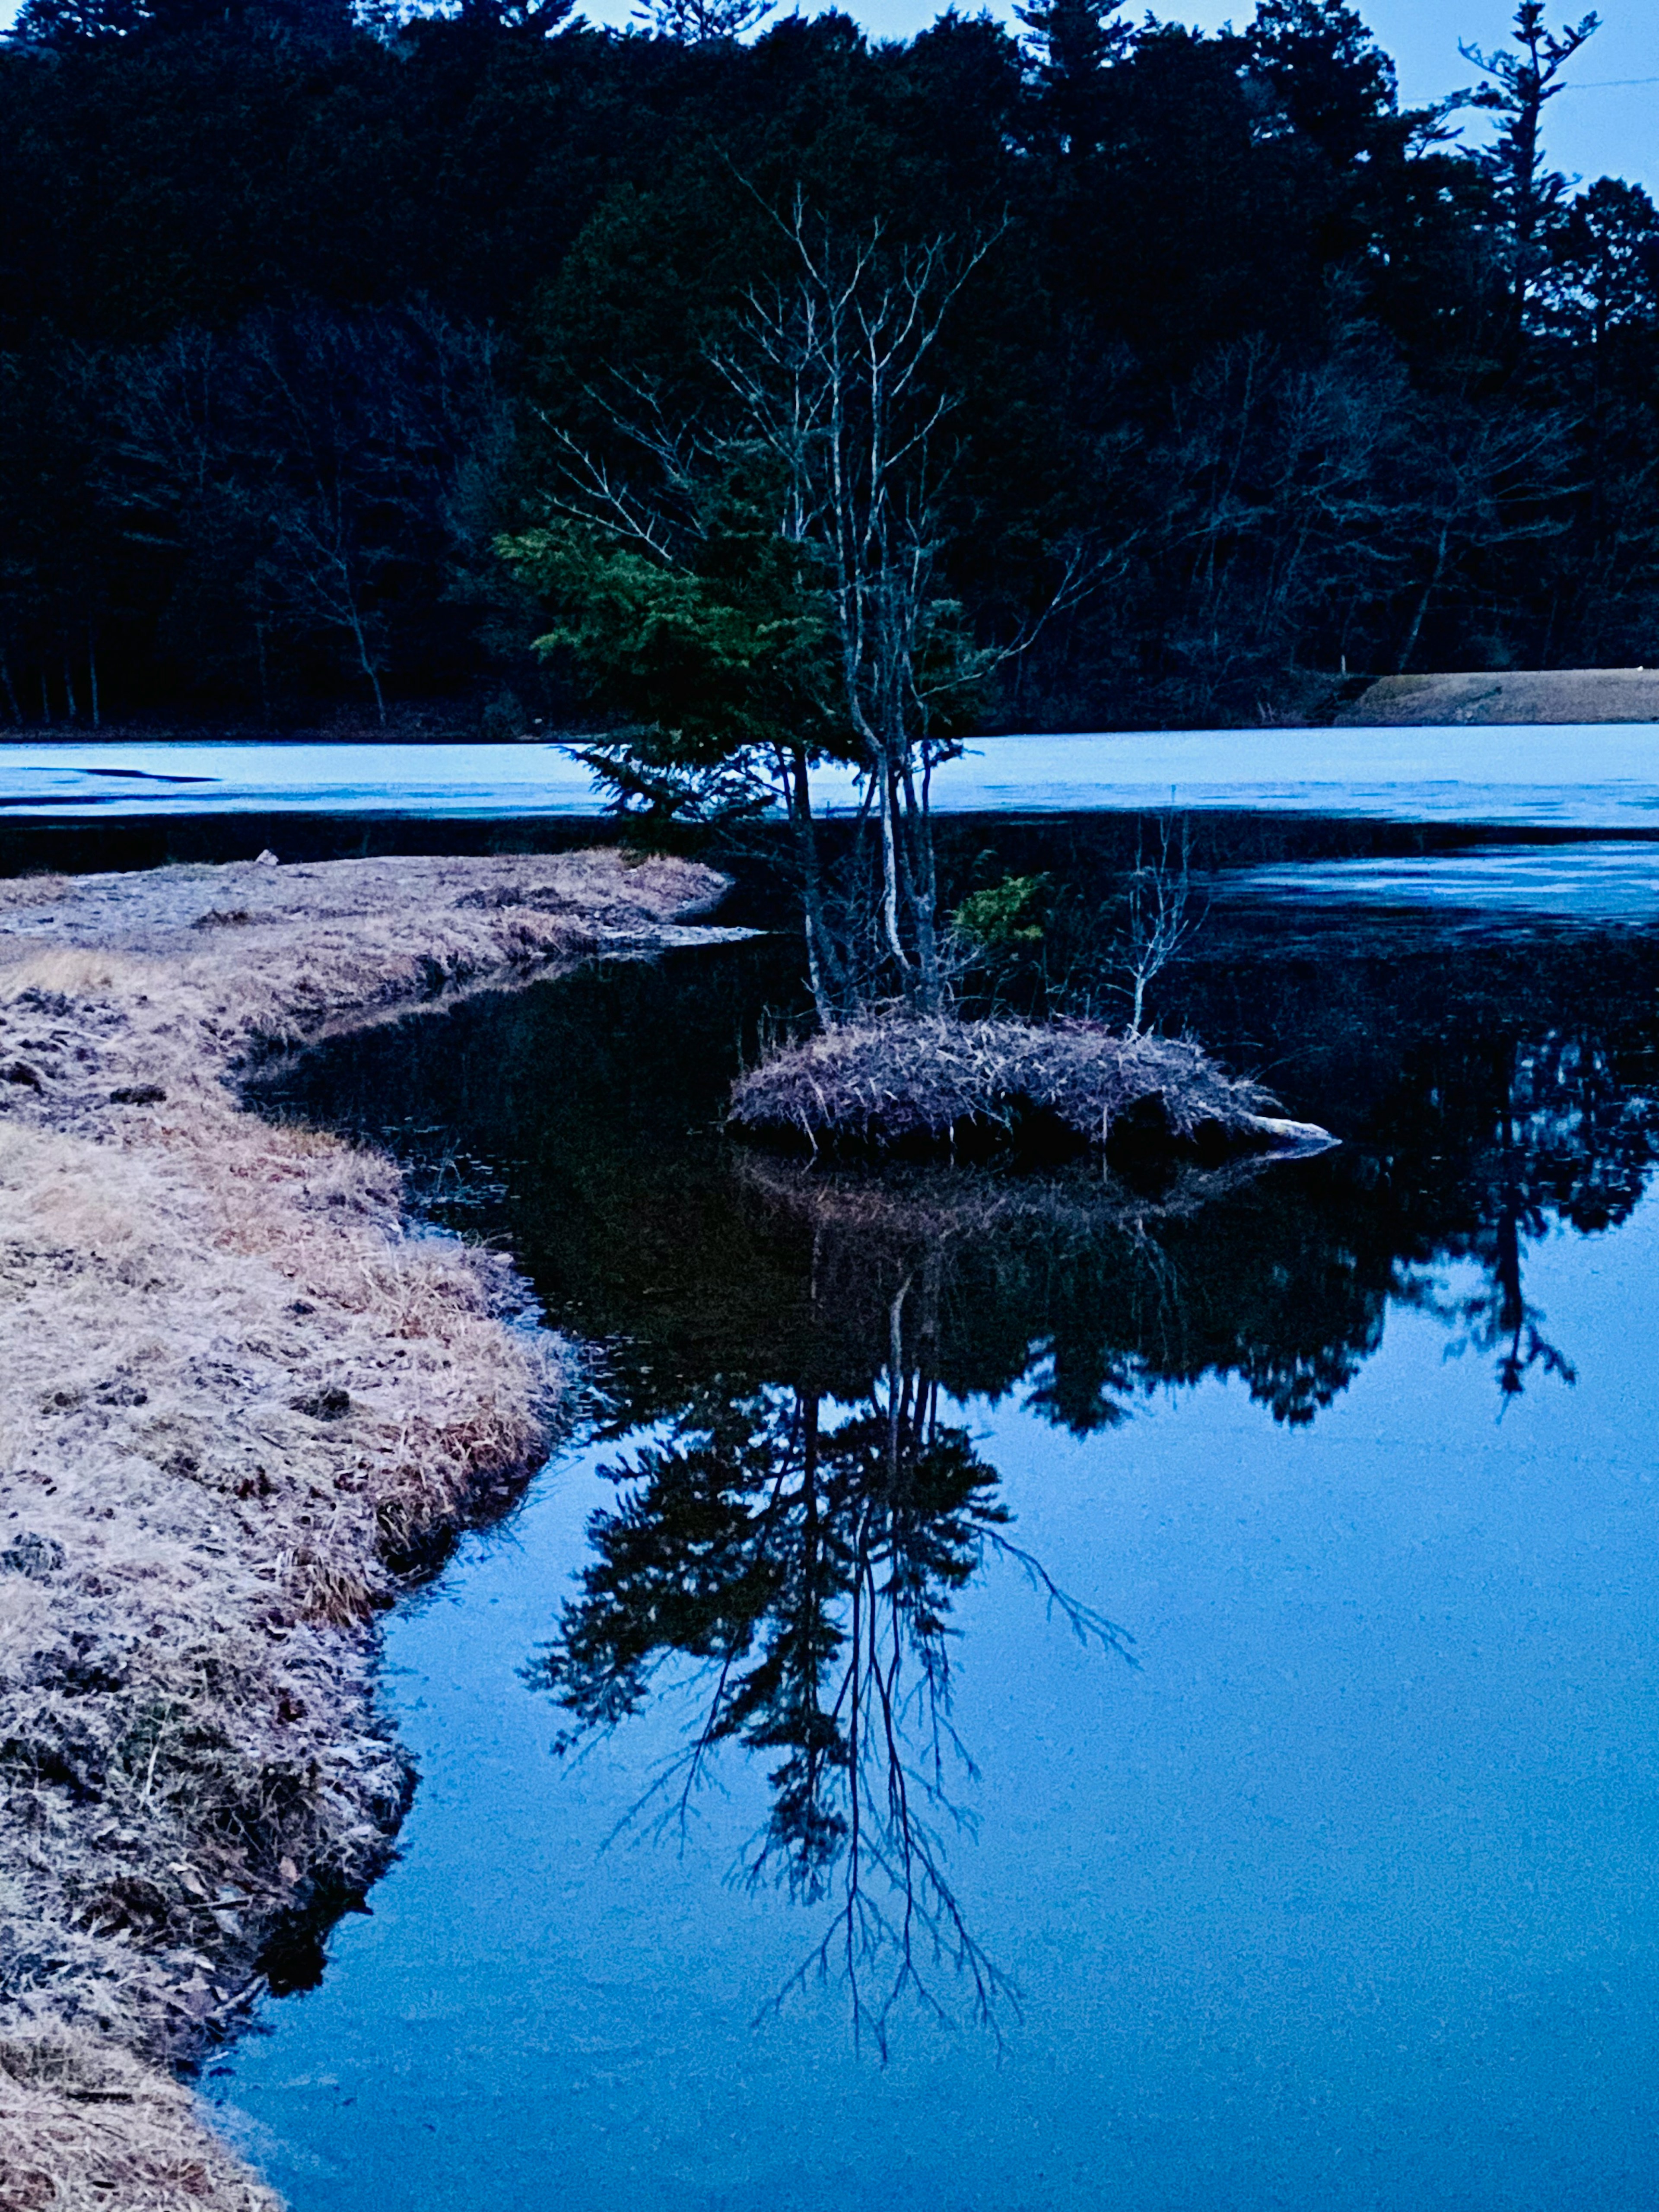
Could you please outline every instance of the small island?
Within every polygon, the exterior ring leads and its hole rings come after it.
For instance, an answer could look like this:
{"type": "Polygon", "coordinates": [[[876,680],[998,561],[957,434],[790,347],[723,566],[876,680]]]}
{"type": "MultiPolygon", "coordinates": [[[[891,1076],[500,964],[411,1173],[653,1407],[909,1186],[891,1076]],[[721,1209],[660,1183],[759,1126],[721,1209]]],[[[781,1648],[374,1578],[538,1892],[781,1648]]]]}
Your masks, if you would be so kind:
{"type": "Polygon", "coordinates": [[[1047,1164],[1097,1150],[1115,1163],[1188,1158],[1210,1166],[1241,1153],[1306,1154],[1334,1142],[1322,1128],[1265,1113],[1276,1101],[1256,1083],[1227,1077],[1195,1043],[1076,1018],[1042,1024],[1005,1018],[972,1020],[897,1015],[838,1026],[774,1052],[736,1084],[728,1122],[738,1133],[829,1158],[948,1158],[977,1162],[1001,1156],[1047,1164]]]}

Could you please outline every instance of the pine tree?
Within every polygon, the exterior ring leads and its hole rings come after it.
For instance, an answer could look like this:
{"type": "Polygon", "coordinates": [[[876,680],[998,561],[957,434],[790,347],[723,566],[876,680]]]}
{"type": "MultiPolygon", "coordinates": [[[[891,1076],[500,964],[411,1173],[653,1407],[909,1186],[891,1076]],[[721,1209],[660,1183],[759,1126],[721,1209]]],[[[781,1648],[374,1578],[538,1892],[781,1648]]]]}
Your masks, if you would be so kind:
{"type": "Polygon", "coordinates": [[[1549,263],[1542,233],[1565,197],[1568,179],[1547,167],[1540,131],[1544,106],[1565,88],[1558,81],[1562,70],[1600,26],[1595,12],[1556,34],[1544,22],[1544,0],[1519,0],[1511,35],[1520,54],[1459,40],[1459,54],[1481,70],[1489,82],[1462,97],[1465,104],[1501,115],[1504,124],[1497,143],[1482,157],[1494,184],[1509,241],[1510,290],[1515,327],[1517,336],[1532,289],[1549,263]]]}
{"type": "Polygon", "coordinates": [[[1053,138],[1060,155],[1076,156],[1096,149],[1102,116],[1100,95],[1105,73],[1124,57],[1135,35],[1133,25],[1115,20],[1124,0],[1032,0],[1015,11],[1028,33],[1024,42],[1031,59],[1031,74],[1050,123],[1053,138]]]}

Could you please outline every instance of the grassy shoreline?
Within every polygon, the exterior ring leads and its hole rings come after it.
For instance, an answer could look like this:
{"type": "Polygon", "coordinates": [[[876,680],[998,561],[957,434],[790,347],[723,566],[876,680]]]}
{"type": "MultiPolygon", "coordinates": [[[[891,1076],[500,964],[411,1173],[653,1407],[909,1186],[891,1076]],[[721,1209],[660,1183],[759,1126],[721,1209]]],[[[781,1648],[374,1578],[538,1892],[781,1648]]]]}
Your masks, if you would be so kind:
{"type": "Polygon", "coordinates": [[[501,1510],[535,1463],[560,1393],[554,1340],[514,1326],[514,1278],[501,1259],[409,1227],[392,1165],[331,1137],[264,1123],[239,1108],[238,1083],[262,1061],[318,1036],[619,949],[671,942],[724,888],[708,869],[609,851],[555,855],[172,868],[130,875],[0,881],[0,2205],[9,2212],[104,2206],[267,2212],[276,2202],[205,2128],[175,2074],[229,2029],[283,1957],[302,1973],[305,1929],[380,1869],[408,1795],[409,1772],[374,1703],[374,1621],[410,1559],[464,1521],[501,1510]]]}

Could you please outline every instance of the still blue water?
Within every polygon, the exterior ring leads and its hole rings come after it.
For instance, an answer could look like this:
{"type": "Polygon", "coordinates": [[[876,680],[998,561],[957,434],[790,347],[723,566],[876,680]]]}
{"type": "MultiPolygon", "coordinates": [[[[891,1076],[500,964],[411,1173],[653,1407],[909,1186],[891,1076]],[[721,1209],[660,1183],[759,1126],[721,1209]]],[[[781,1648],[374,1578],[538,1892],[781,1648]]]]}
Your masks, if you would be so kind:
{"type": "Polygon", "coordinates": [[[971,1408],[1031,1548],[1135,1634],[1138,1668],[1079,1650],[1012,1570],[991,1571],[963,1604],[957,1724],[981,1764],[978,1838],[951,1847],[967,1907],[1022,1996],[1005,2042],[906,2015],[885,2068],[853,2051],[836,1980],[757,2027],[756,2010],[799,1962],[811,1915],[729,1880],[760,1809],[755,1776],[733,1769],[702,1797],[688,1842],[614,1832],[676,1733],[667,1714],[625,1732],[573,1772],[550,1756],[552,1717],[514,1671],[550,1625],[605,1489],[584,1453],[550,1469],[508,1537],[474,1540],[435,1596],[396,1620],[388,1636],[388,1702],[425,1771],[401,1863],[337,1936],[323,1987],[277,2006],[220,2082],[227,2120],[301,2212],[366,2208],[922,2208],[1646,2205],[1659,2185],[1656,1864],[1659,1849],[1659,1207],[1604,1241],[1557,1237],[1533,1256],[1533,1289],[1579,1363],[1577,1386],[1543,1381],[1503,1412],[1486,1359],[1454,1357],[1436,1320],[1395,1309],[1380,1349],[1344,1397],[1304,1431],[1278,1427],[1238,1383],[1212,1382],[1144,1406],[1128,1425],[1079,1443],[1010,1404],[971,1408]]]}
{"type": "MultiPolygon", "coordinates": [[[[1649,2206],[1659,2189],[1659,1205],[1644,1190],[1659,1143],[1653,1064],[1659,949],[1649,933],[1493,929],[1484,945],[1322,917],[1316,900],[1288,935],[1264,906],[1237,939],[1221,916],[1168,1018],[1253,1045],[1291,1104],[1339,1127],[1344,1149],[1314,1163],[1136,1193],[1086,1177],[860,1182],[741,1160],[709,1127],[744,1009],[776,1000],[759,951],[597,975],[331,1048],[302,1106],[458,1168],[555,1317],[600,1346],[593,1418],[611,1431],[556,1457],[506,1528],[476,1538],[386,1629],[386,1709],[423,1771],[397,1867],[334,1932],[320,1987],[280,2001],[205,2082],[222,2123],[300,2211],[1033,2212],[1649,2206]],[[791,1986],[845,1898],[844,1848],[817,1899],[746,1881],[787,1748],[718,1747],[682,1821],[652,1789],[708,1716],[711,1679],[662,1624],[685,1589],[721,1579],[719,1502],[676,1487],[722,1420],[753,1443],[757,1405],[777,1415],[756,1463],[783,1482],[784,1433],[876,1409],[900,1372],[941,1389],[927,1434],[963,1443],[1006,1522],[981,1513],[965,1586],[942,1598],[953,1690],[941,1804],[925,1814],[974,1957],[1007,1984],[976,2020],[970,1979],[922,1942],[881,2053],[870,2021],[895,1966],[890,1942],[791,1986]],[[631,1717],[556,1756],[572,1716],[525,1674],[585,1589],[587,1626],[639,1641],[654,1665],[631,1717]],[[1004,1544],[1133,1640],[1085,1646],[1004,1544]]],[[[790,1616],[782,1583],[746,1613],[756,1632],[790,1616]]],[[[925,1774],[926,1701],[909,1711],[910,1773],[925,1774]]],[[[898,1892],[866,1869],[866,1896],[892,1914],[898,1892]]]]}

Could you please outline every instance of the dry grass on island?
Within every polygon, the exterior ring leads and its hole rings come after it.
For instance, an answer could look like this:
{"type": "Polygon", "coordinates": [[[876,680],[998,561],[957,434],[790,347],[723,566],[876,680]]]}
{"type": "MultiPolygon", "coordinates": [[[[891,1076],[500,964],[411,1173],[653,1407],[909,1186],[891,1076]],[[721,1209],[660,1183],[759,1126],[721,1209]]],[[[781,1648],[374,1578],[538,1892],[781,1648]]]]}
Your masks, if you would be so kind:
{"type": "Polygon", "coordinates": [[[173,2073],[228,2030],[263,1983],[258,1964],[272,1933],[362,1887],[384,1864],[410,1778],[373,1703],[373,1620],[410,1557],[465,1521],[503,1510],[540,1454],[558,1402],[557,1346],[512,1322],[516,1284],[501,1261],[407,1224],[392,1165],[326,1135],[263,1123],[237,1108],[236,1079],[264,1057],[322,1032],[470,986],[552,972],[594,951],[663,941],[723,888],[708,869],[603,853],[542,858],[234,866],[0,883],[0,2205],[7,2212],[264,2212],[276,2202],[204,2127],[173,2073]]]}
{"type": "Polygon", "coordinates": [[[1193,1042],[1071,1020],[1040,1024],[1009,1018],[970,1021],[896,1013],[846,1024],[775,1052],[741,1079],[733,1092],[729,1120],[738,1132],[775,1144],[835,1157],[939,1155],[979,1159],[1006,1149],[1048,1158],[1109,1147],[1119,1139],[1218,1160],[1237,1150],[1300,1149],[1328,1142],[1323,1131],[1266,1114],[1275,1101],[1255,1083],[1227,1076],[1193,1042]]]}

